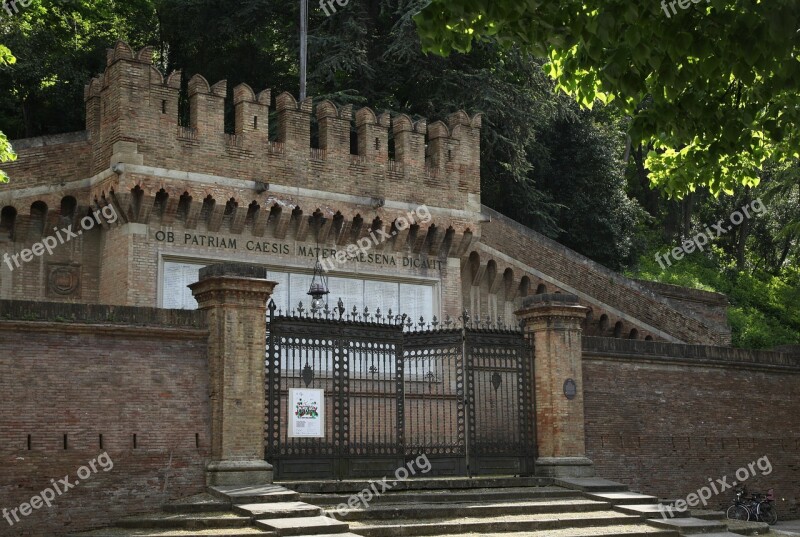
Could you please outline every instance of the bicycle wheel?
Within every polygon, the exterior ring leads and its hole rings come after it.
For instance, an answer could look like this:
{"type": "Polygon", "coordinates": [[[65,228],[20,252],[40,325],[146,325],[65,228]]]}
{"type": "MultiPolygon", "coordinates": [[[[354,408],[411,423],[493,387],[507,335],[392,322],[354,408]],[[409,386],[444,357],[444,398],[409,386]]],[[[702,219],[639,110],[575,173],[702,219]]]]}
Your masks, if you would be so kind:
{"type": "Polygon", "coordinates": [[[758,509],[759,517],[765,522],[769,525],[776,525],[778,518],[777,511],[773,505],[767,502],[762,502],[764,503],[759,504],[758,509]]]}
{"type": "Polygon", "coordinates": [[[727,518],[733,520],[738,520],[745,521],[749,520],[749,512],[747,508],[742,505],[736,504],[738,505],[731,505],[728,509],[726,513],[727,518]]]}

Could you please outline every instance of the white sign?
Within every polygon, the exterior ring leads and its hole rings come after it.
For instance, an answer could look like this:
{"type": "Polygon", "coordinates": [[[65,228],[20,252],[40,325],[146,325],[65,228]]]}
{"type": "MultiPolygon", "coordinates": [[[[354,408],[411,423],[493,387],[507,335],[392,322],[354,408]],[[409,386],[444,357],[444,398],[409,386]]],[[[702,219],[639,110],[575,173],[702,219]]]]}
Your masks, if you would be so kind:
{"type": "MultiPolygon", "coordinates": [[[[349,314],[354,305],[360,313],[367,306],[372,313],[379,307],[385,315],[390,307],[394,313],[406,313],[415,324],[421,315],[429,322],[434,314],[439,315],[439,306],[438,289],[432,282],[420,283],[401,283],[397,281],[371,280],[358,277],[348,277],[338,276],[329,278],[329,304],[332,309],[341,297],[349,314]]],[[[164,260],[161,285],[162,295],[161,307],[169,309],[197,309],[197,304],[188,285],[198,281],[201,268],[216,261],[210,260],[206,263],[164,260]]],[[[278,282],[272,298],[282,312],[292,311],[302,300],[304,305],[309,301],[307,293],[312,278],[312,274],[297,274],[268,269],[267,278],[278,282]]]]}
{"type": "Polygon", "coordinates": [[[289,424],[288,438],[323,438],[325,434],[324,389],[289,388],[288,420],[289,424]]]}

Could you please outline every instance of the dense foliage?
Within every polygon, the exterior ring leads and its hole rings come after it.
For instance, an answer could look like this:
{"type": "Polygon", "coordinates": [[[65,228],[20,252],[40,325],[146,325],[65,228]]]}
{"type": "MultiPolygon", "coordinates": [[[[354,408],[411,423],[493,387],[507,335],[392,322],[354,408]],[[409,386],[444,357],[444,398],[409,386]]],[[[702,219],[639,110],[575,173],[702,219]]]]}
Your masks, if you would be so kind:
{"type": "MultiPolygon", "coordinates": [[[[16,156],[10,143],[4,133],[0,132],[0,163],[15,160],[16,156]]],[[[0,68],[8,67],[16,62],[16,59],[8,48],[4,45],[0,45],[0,68]]],[[[0,170],[0,183],[7,182],[8,178],[6,173],[0,170]]]]}
{"type": "Polygon", "coordinates": [[[800,69],[800,13],[794,0],[679,2],[667,0],[642,3],[625,0],[561,0],[554,2],[503,0],[433,0],[416,18],[425,47],[435,52],[467,51],[484,37],[511,46],[519,46],[550,59],[547,70],[561,88],[589,107],[597,100],[616,103],[621,112],[631,117],[629,132],[633,142],[653,146],[646,159],[652,181],[670,193],[682,196],[703,185],[715,194],[732,191],[738,185],[757,185],[759,169],[769,161],[784,162],[800,157],[800,93],[796,92],[800,69]]]}
{"type": "Polygon", "coordinates": [[[788,268],[778,276],[761,270],[739,271],[715,257],[697,256],[684,259],[667,271],[661,270],[652,253],[643,256],[639,265],[635,271],[631,271],[629,275],[639,278],[723,293],[727,295],[731,305],[728,311],[728,319],[731,326],[734,346],[748,348],[770,348],[781,345],[800,344],[800,310],[797,306],[800,301],[800,271],[795,267],[788,268]]]}
{"type": "MultiPolygon", "coordinates": [[[[697,73],[693,54],[724,45],[690,40],[678,50],[674,39],[660,43],[648,37],[632,60],[623,57],[635,38],[627,33],[617,49],[608,50],[609,32],[630,17],[629,8],[619,14],[622,22],[607,19],[618,7],[615,0],[586,28],[580,45],[547,56],[527,39],[514,40],[498,30],[496,38],[476,40],[445,57],[423,53],[419,31],[430,43],[440,16],[425,18],[440,2],[423,0],[367,0],[338,5],[328,17],[316,3],[310,3],[309,96],[437,120],[458,109],[484,113],[482,136],[482,202],[610,267],[668,281],[700,285],[731,293],[735,305],[731,315],[737,344],[757,347],[790,340],[798,328],[791,301],[796,299],[800,203],[797,161],[777,158],[761,163],[746,144],[738,157],[752,159],[746,174],[732,162],[718,166],[733,143],[752,143],[752,132],[764,132],[764,143],[779,150],[772,134],[783,132],[786,143],[796,139],[787,124],[800,107],[767,126],[761,101],[769,95],[779,111],[794,102],[775,87],[777,77],[766,79],[764,71],[792,42],[758,56],[753,81],[737,62],[743,53],[712,69],[705,55],[698,69],[709,69],[701,85],[688,82],[687,73],[697,73]],[[713,252],[698,252],[663,271],[653,260],[654,252],[668,249],[748,201],[761,197],[769,210],[716,240],[713,252]],[[608,106],[592,99],[616,75],[629,93],[608,106]],[[635,77],[615,70],[592,72],[586,58],[609,60],[608,53],[621,65],[630,60],[635,77]],[[666,48],[672,76],[659,67],[657,80],[644,76],[644,66],[666,48]],[[696,144],[676,158],[669,149],[690,133],[698,135],[696,144]],[[712,180],[716,190],[722,186],[731,193],[714,198],[706,188],[684,188],[712,180]],[[737,75],[727,82],[706,80],[732,67],[737,75]],[[585,74],[596,82],[569,82],[562,73],[585,74]],[[670,76],[675,77],[667,94],[652,91],[670,76]],[[742,178],[756,168],[759,180],[743,187],[742,178]],[[663,129],[664,138],[648,138],[649,128],[663,129]],[[736,294],[752,287],[764,299],[736,294]],[[668,200],[667,193],[687,192],[681,201],[668,200]],[[698,148],[718,144],[697,161],[698,148]],[[677,162],[686,165],[684,172],[668,170],[677,162]],[[736,91],[717,95],[721,84],[736,91]],[[558,89],[557,84],[580,98],[576,100],[558,89]],[[751,125],[742,120],[752,112],[751,125]],[[675,120],[665,124],[664,114],[675,120]]],[[[105,49],[121,38],[138,48],[151,43],[156,49],[156,65],[163,73],[180,67],[184,81],[198,72],[212,82],[227,78],[229,89],[244,81],[256,89],[297,92],[297,71],[299,3],[266,0],[141,0],[41,0],[0,21],[0,40],[16,57],[15,64],[0,46],[0,129],[12,139],[83,129],[83,84],[105,67],[105,49]]],[[[723,9],[714,1],[685,16],[681,32],[690,32],[723,9]]],[[[678,33],[674,21],[658,20],[660,37],[678,33]]],[[[0,163],[13,156],[0,134],[0,163]]],[[[781,67],[780,77],[794,71],[796,62],[781,67]]],[[[757,13],[748,3],[742,10],[757,13]]],[[[231,128],[232,109],[225,124],[231,128]]]]}

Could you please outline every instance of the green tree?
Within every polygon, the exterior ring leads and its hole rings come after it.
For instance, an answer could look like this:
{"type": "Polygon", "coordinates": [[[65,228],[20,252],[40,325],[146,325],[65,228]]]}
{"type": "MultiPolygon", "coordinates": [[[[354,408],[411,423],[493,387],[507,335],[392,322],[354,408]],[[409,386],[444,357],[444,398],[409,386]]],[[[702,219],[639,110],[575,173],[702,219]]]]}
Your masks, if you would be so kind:
{"type": "Polygon", "coordinates": [[[762,174],[762,183],[753,191],[752,196],[761,198],[766,207],[766,212],[752,222],[748,261],[750,266],[757,270],[762,270],[777,276],[793,266],[800,266],[800,221],[800,163],[795,162],[787,166],[767,166],[762,174]]]}
{"type": "MultiPolygon", "coordinates": [[[[6,135],[0,130],[0,162],[8,162],[16,159],[16,155],[6,135]]],[[[8,48],[4,45],[0,45],[0,68],[6,67],[15,63],[16,59],[8,48]]],[[[0,183],[8,182],[8,175],[2,170],[0,170],[0,183]]]]}
{"type": "Polygon", "coordinates": [[[547,140],[548,152],[546,161],[533,160],[533,165],[536,170],[536,183],[559,208],[556,221],[560,229],[553,238],[566,245],[615,270],[619,270],[636,260],[643,246],[637,237],[640,225],[646,220],[646,214],[639,204],[627,196],[622,155],[625,137],[621,124],[608,115],[609,111],[597,108],[593,111],[580,110],[574,102],[555,118],[551,123],[542,127],[541,138],[547,140]]]}
{"type": "MultiPolygon", "coordinates": [[[[615,120],[581,112],[571,99],[557,92],[542,68],[544,62],[523,49],[485,42],[466,53],[445,58],[423,54],[413,17],[424,5],[426,0],[367,0],[352,2],[327,17],[315,2],[310,5],[309,95],[343,104],[363,105],[435,120],[459,109],[483,113],[481,169],[483,202],[554,238],[566,238],[576,249],[614,267],[624,263],[636,229],[625,219],[630,205],[618,174],[618,148],[624,139],[618,129],[605,130],[601,123],[615,120]],[[580,239],[577,228],[584,224],[597,229],[614,247],[598,248],[598,241],[580,239]],[[560,122],[573,128],[574,140],[559,136],[560,122]],[[593,186],[592,201],[570,193],[593,186]],[[577,224],[574,215],[580,214],[583,224],[577,224]]],[[[261,0],[141,0],[123,4],[109,0],[83,0],[63,7],[40,4],[17,15],[7,33],[24,52],[15,70],[0,77],[0,89],[10,96],[0,106],[0,122],[17,137],[83,129],[83,83],[104,68],[105,48],[121,37],[137,47],[156,43],[156,65],[165,72],[180,67],[185,80],[197,72],[212,82],[227,78],[229,90],[242,81],[257,89],[271,86],[274,95],[286,90],[297,93],[298,4],[261,0]]]]}
{"type": "Polygon", "coordinates": [[[800,94],[795,86],[800,74],[800,34],[798,30],[799,11],[794,0],[748,1],[709,0],[674,10],[675,0],[642,4],[625,0],[564,0],[557,2],[494,0],[434,0],[415,17],[424,48],[442,54],[469,51],[475,43],[489,38],[507,46],[521,46],[548,60],[547,70],[557,85],[589,108],[595,101],[614,102],[631,120],[629,132],[633,145],[643,143],[652,147],[645,159],[652,183],[679,198],[703,185],[714,194],[731,193],[736,185],[756,186],[762,168],[769,160],[780,164],[800,156],[800,94]]]}
{"type": "Polygon", "coordinates": [[[134,0],[122,3],[111,0],[72,0],[65,2],[45,1],[32,3],[13,15],[0,21],[4,41],[15,53],[17,60],[13,66],[0,72],[0,90],[5,97],[0,103],[0,124],[6,134],[15,139],[82,129],[84,125],[83,110],[83,88],[90,78],[103,71],[105,64],[105,51],[119,39],[129,40],[132,46],[138,47],[154,42],[154,15],[150,0],[134,0]],[[149,12],[153,13],[149,18],[143,15],[149,12]],[[148,25],[139,19],[150,20],[148,25]]]}

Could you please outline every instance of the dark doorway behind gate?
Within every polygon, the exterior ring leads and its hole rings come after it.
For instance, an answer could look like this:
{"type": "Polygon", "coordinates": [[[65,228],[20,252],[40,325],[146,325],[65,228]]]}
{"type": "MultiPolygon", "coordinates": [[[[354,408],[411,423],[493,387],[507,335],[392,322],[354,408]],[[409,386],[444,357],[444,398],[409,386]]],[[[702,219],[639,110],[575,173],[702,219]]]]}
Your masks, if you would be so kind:
{"type": "Polygon", "coordinates": [[[407,317],[354,311],[346,314],[341,304],[333,310],[311,313],[301,307],[290,314],[282,314],[271,302],[267,327],[266,390],[266,459],[275,466],[275,479],[337,479],[388,475],[411,459],[425,454],[431,462],[430,475],[531,475],[535,453],[534,412],[530,348],[520,330],[485,323],[457,322],[413,322],[407,317]],[[291,387],[324,389],[326,418],[324,438],[288,438],[288,392],[291,387]]]}

